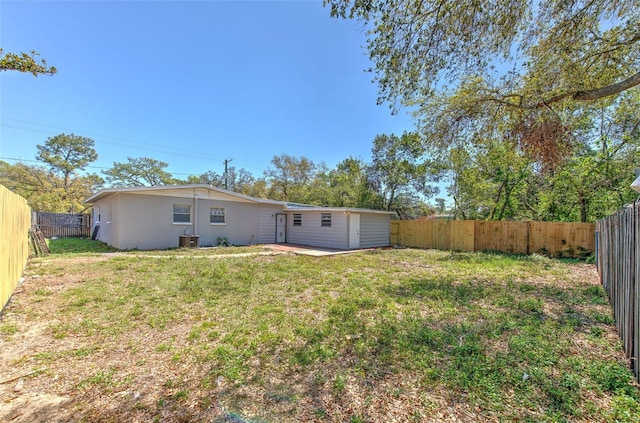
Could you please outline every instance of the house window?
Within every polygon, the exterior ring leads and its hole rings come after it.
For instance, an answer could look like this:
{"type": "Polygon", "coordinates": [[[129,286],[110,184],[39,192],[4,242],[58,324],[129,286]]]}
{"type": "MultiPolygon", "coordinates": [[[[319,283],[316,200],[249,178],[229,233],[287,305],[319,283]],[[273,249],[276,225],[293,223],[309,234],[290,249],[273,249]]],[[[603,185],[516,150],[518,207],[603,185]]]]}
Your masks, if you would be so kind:
{"type": "Polygon", "coordinates": [[[225,208],[221,208],[211,207],[210,210],[210,224],[214,225],[215,224],[225,224],[225,208]]]}
{"type": "Polygon", "coordinates": [[[191,205],[179,204],[173,204],[173,223],[183,224],[186,223],[191,223],[191,205]]]}
{"type": "Polygon", "coordinates": [[[293,226],[302,226],[302,214],[300,213],[294,213],[293,216],[293,226]]]}
{"type": "Polygon", "coordinates": [[[321,226],[324,227],[331,227],[331,213],[323,212],[321,214],[321,226]]]}

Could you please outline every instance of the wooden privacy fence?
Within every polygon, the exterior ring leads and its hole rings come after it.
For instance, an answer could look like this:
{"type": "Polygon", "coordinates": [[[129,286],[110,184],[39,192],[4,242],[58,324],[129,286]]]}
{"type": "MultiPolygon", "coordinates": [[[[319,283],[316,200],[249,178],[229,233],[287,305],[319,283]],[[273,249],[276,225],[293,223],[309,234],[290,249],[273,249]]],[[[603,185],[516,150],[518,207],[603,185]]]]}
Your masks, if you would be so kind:
{"type": "Polygon", "coordinates": [[[638,357],[640,350],[640,285],[638,281],[640,277],[640,248],[636,245],[640,239],[640,201],[620,210],[615,214],[605,219],[599,220],[596,227],[597,243],[597,265],[602,284],[608,295],[612,307],[617,329],[637,380],[640,382],[640,364],[638,357]]]}
{"type": "Polygon", "coordinates": [[[0,184],[0,310],[2,310],[10,298],[22,276],[29,254],[29,240],[28,235],[31,222],[31,211],[25,199],[11,192],[0,184]]]}
{"type": "Polygon", "coordinates": [[[415,221],[395,220],[391,222],[391,243],[409,247],[467,251],[494,251],[517,254],[528,254],[537,253],[554,257],[583,258],[595,253],[595,223],[538,222],[534,221],[484,221],[462,220],[436,220],[415,221]]]}
{"type": "Polygon", "coordinates": [[[69,214],[65,213],[35,212],[34,220],[45,238],[51,238],[55,237],[62,238],[89,238],[91,235],[91,214],[69,214]]]}

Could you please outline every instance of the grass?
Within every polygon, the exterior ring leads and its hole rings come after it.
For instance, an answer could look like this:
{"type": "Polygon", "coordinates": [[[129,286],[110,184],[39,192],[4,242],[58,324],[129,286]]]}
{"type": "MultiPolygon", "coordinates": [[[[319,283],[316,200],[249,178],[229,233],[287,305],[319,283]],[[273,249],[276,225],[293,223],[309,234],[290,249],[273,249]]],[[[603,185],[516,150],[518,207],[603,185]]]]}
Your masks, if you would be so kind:
{"type": "Polygon", "coordinates": [[[57,238],[48,240],[48,244],[51,254],[57,255],[87,253],[102,253],[119,251],[102,242],[92,240],[83,238],[57,238]]]}
{"type": "MultiPolygon", "coordinates": [[[[593,282],[592,267],[543,258],[474,253],[453,253],[417,250],[389,250],[319,258],[291,256],[262,256],[212,259],[141,256],[135,253],[82,263],[79,267],[64,264],[73,259],[67,246],[58,263],[50,258],[32,260],[29,271],[47,277],[79,281],[57,291],[34,286],[33,301],[14,311],[19,321],[57,316],[44,334],[48,339],[31,352],[33,363],[64,366],[72,390],[94,390],[92,395],[107,398],[113,391],[144,391],[142,398],[107,412],[80,397],[74,407],[86,419],[107,420],[125,416],[161,421],[174,412],[187,419],[237,418],[241,421],[335,421],[434,420],[450,414],[499,421],[639,421],[640,397],[626,367],[603,290],[593,282]],[[100,360],[102,369],[86,369],[86,360],[100,360]],[[147,373],[165,378],[148,381],[147,373]],[[69,354],[60,353],[69,343],[69,354]]],[[[0,333],[13,335],[22,328],[8,322],[0,326],[0,333]]],[[[202,255],[204,251],[186,251],[182,254],[202,255]]]]}
{"type": "MultiPolygon", "coordinates": [[[[88,239],[78,238],[57,238],[48,240],[49,247],[52,254],[57,255],[72,254],[72,255],[116,252],[120,251],[102,242],[88,239]]],[[[263,246],[253,245],[255,246],[225,247],[219,247],[192,249],[180,248],[176,248],[164,250],[126,251],[127,254],[134,255],[175,256],[179,255],[200,256],[220,255],[261,252],[265,251],[263,246]]]]}

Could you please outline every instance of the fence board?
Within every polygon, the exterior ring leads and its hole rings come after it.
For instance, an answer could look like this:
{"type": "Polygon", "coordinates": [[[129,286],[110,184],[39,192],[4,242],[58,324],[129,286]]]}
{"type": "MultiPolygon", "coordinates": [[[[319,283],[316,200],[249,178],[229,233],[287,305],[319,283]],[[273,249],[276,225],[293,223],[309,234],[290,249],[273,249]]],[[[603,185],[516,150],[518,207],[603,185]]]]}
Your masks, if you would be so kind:
{"type": "Polygon", "coordinates": [[[536,253],[558,257],[580,257],[584,258],[595,251],[595,246],[594,225],[591,223],[573,223],[569,224],[561,222],[538,222],[530,222],[531,228],[529,244],[529,253],[536,253]]]}
{"type": "Polygon", "coordinates": [[[25,199],[11,192],[0,184],[0,311],[6,305],[22,276],[29,254],[29,240],[28,235],[31,222],[31,211],[25,199]]]}
{"type": "Polygon", "coordinates": [[[496,251],[517,254],[528,254],[527,244],[528,236],[528,222],[496,221],[475,221],[475,234],[476,238],[474,243],[476,251],[496,251]]]}
{"type": "Polygon", "coordinates": [[[640,236],[640,203],[635,203],[620,210],[615,214],[597,222],[597,263],[602,285],[607,293],[612,307],[617,331],[622,341],[623,346],[637,380],[640,382],[640,364],[638,358],[640,351],[640,285],[638,281],[640,277],[640,248],[636,247],[640,236]]]}
{"type": "Polygon", "coordinates": [[[90,238],[91,234],[91,214],[73,214],[63,213],[37,212],[34,219],[45,238],[51,238],[55,237],[62,238],[90,238]]]}
{"type": "Polygon", "coordinates": [[[475,227],[475,221],[462,221],[456,222],[452,221],[448,221],[451,227],[451,242],[450,247],[452,250],[469,252],[474,251],[475,227]]]}
{"type": "Polygon", "coordinates": [[[399,220],[392,221],[391,236],[392,244],[421,248],[447,249],[463,251],[495,251],[519,254],[539,253],[556,257],[584,257],[595,252],[595,223],[534,222],[492,221],[433,220],[413,221],[399,220]]]}

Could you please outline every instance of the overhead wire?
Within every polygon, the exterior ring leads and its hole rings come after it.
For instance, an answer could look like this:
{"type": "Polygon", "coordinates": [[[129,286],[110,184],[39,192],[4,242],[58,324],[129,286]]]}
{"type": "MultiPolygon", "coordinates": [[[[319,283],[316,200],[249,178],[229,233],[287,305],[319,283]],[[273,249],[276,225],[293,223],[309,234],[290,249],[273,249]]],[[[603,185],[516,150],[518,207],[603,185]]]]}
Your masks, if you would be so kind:
{"type": "MultiPolygon", "coordinates": [[[[84,136],[97,137],[92,139],[97,143],[122,147],[132,147],[157,153],[169,154],[182,157],[213,162],[217,160],[222,164],[225,156],[207,156],[202,153],[162,146],[155,144],[100,134],[68,128],[4,117],[1,117],[2,120],[60,130],[84,136]]],[[[0,126],[15,129],[47,134],[52,132],[42,129],[1,122],[0,126]]],[[[257,170],[261,172],[265,171],[267,167],[237,159],[237,163],[244,165],[244,168],[257,170]]],[[[177,172],[171,172],[172,174],[181,175],[193,175],[193,173],[177,172]]],[[[102,168],[96,166],[94,168],[102,168]]]]}

